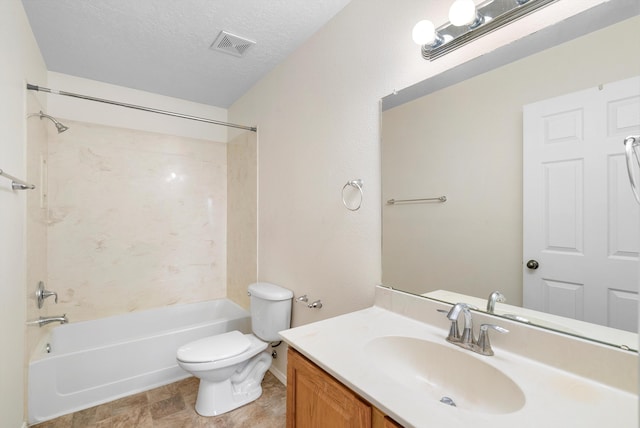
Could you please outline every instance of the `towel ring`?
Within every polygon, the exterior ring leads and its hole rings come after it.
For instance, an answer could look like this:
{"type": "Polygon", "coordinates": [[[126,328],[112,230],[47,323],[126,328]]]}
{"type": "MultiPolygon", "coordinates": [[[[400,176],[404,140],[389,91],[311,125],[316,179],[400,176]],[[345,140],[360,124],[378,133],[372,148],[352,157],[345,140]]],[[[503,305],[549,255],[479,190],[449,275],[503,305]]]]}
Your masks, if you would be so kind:
{"type": "Polygon", "coordinates": [[[344,205],[347,209],[351,211],[355,211],[359,210],[362,204],[363,198],[363,188],[362,190],[363,183],[362,179],[357,179],[349,181],[343,186],[342,191],[342,201],[344,205]],[[360,194],[360,198],[359,202],[355,208],[351,208],[347,203],[345,199],[345,189],[349,186],[357,188],[360,194]]]}

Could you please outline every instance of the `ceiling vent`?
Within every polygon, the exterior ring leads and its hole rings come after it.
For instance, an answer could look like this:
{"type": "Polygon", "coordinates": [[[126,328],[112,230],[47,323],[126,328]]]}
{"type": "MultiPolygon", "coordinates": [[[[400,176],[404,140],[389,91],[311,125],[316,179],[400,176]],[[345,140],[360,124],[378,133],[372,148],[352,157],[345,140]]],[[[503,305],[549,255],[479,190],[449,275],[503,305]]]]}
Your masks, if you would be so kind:
{"type": "Polygon", "coordinates": [[[212,44],[210,48],[219,51],[238,57],[242,57],[256,42],[243,38],[225,31],[221,31],[217,38],[212,44]]]}

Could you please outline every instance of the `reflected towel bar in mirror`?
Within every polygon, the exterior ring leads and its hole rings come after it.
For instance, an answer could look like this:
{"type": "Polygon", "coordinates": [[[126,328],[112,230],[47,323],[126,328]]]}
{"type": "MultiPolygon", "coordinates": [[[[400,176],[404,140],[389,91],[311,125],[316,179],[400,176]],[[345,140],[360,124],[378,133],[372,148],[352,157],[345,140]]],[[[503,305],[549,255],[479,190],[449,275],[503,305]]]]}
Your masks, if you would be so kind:
{"type": "Polygon", "coordinates": [[[31,190],[35,189],[35,185],[27,183],[9,174],[8,174],[1,169],[0,170],[0,176],[7,178],[12,181],[12,189],[15,190],[31,190]]]}
{"type": "Polygon", "coordinates": [[[408,199],[391,199],[387,201],[387,205],[392,205],[400,203],[413,203],[426,202],[431,201],[446,202],[447,200],[446,196],[442,196],[438,197],[432,198],[408,199]]]}

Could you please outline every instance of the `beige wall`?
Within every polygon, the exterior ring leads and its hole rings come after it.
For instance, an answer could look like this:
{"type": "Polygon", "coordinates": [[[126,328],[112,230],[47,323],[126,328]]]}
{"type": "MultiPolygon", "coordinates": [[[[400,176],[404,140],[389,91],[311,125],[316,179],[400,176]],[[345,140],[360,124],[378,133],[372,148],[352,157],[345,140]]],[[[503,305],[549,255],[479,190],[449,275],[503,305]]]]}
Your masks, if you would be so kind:
{"type": "MultiPolygon", "coordinates": [[[[230,121],[256,124],[259,130],[258,271],[259,280],[270,281],[293,290],[296,296],[307,294],[312,299],[322,299],[324,306],[321,310],[310,310],[301,305],[294,305],[293,325],[299,325],[362,308],[373,303],[374,285],[381,281],[380,212],[379,99],[385,95],[436,74],[603,1],[559,2],[510,26],[508,30],[495,32],[435,62],[425,62],[411,39],[411,29],[418,19],[430,17],[437,23],[446,22],[448,2],[405,1],[402,5],[384,0],[353,0],[345,9],[229,109],[230,121]],[[346,181],[358,178],[364,181],[364,200],[360,211],[352,212],[342,206],[341,190],[346,181]]],[[[283,356],[275,362],[276,369],[284,372],[286,360],[283,356]]]]}
{"type": "MultiPolygon", "coordinates": [[[[0,360],[0,425],[9,428],[20,428],[24,419],[26,370],[25,365],[26,341],[26,292],[28,288],[26,271],[29,266],[26,257],[26,220],[27,194],[23,191],[12,191],[10,181],[0,177],[0,294],[2,301],[0,342],[4,351],[0,360]]],[[[27,159],[26,125],[27,99],[30,106],[38,104],[33,94],[27,95],[24,82],[38,80],[46,83],[45,66],[19,0],[0,1],[0,52],[2,64],[0,68],[0,152],[0,169],[25,180],[27,159]]]]}
{"type": "Polygon", "coordinates": [[[511,304],[522,304],[522,107],[530,103],[634,76],[640,75],[640,56],[636,55],[638,42],[630,37],[640,24],[637,17],[548,50],[387,111],[383,113],[382,148],[383,200],[447,195],[448,201],[443,203],[383,207],[383,284],[420,294],[440,288],[485,298],[494,290],[502,290],[511,304]]]}
{"type": "MultiPolygon", "coordinates": [[[[103,125],[213,141],[226,142],[228,138],[228,129],[222,126],[127,108],[65,96],[48,95],[48,113],[56,117],[103,125]]],[[[227,121],[227,110],[225,109],[147,92],[54,72],[47,72],[48,85],[54,89],[142,106],[222,121],[227,121]]]]}
{"type": "Polygon", "coordinates": [[[249,310],[249,299],[247,295],[247,285],[257,281],[257,133],[245,131],[230,140],[227,147],[227,297],[249,310]]]}

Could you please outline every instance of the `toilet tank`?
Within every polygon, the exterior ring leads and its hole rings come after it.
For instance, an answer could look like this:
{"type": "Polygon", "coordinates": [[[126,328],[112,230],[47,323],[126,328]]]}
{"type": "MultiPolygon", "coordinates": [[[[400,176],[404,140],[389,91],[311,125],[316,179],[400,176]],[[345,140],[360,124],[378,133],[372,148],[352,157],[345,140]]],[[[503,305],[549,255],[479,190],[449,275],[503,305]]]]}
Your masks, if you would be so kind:
{"type": "Polygon", "coordinates": [[[265,342],[275,342],[281,340],[277,332],[290,328],[291,308],[293,295],[292,291],[274,284],[264,282],[260,282],[249,285],[248,289],[250,300],[250,308],[252,328],[253,334],[265,342]]]}

